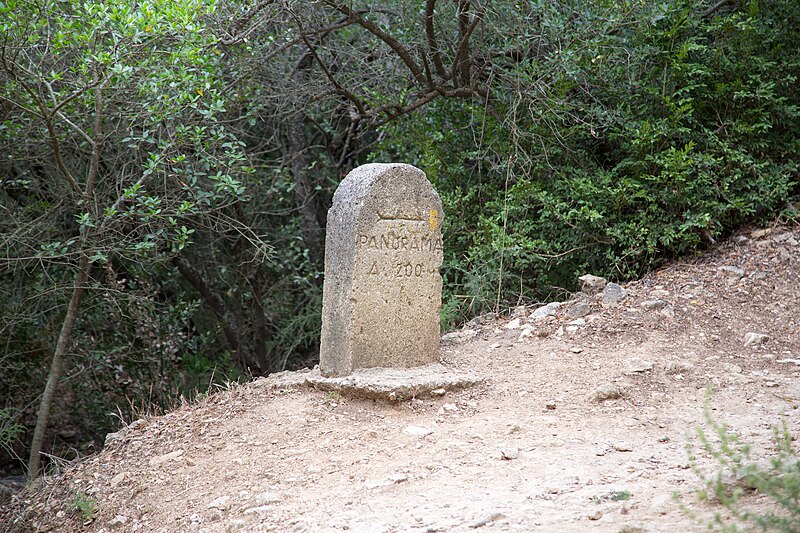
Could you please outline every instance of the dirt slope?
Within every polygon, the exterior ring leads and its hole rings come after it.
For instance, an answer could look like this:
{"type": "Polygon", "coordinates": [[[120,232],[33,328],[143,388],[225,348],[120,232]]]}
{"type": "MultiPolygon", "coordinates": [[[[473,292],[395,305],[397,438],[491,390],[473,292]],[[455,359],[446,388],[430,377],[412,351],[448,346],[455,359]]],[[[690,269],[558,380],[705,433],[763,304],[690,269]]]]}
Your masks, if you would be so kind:
{"type": "Polygon", "coordinates": [[[600,295],[588,301],[592,313],[570,326],[565,304],[554,317],[532,320],[530,309],[473,326],[475,338],[442,344],[443,363],[484,375],[485,385],[435,398],[407,399],[394,404],[351,398],[305,389],[276,390],[264,379],[217,394],[164,416],[140,421],[123,431],[99,454],[72,466],[37,491],[22,495],[0,517],[9,529],[44,531],[309,531],[398,532],[451,531],[668,532],[705,530],[684,517],[669,496],[677,490],[703,514],[718,510],[695,501],[696,477],[689,468],[685,446],[701,416],[706,385],[714,385],[713,415],[768,454],[771,427],[783,412],[793,433],[799,431],[800,361],[800,227],[742,234],[696,261],[674,264],[626,286],[628,297],[615,307],[603,306],[600,295]],[[746,333],[769,334],[768,342],[745,346],[746,333]],[[593,396],[601,385],[622,397],[600,401],[593,396]],[[93,518],[85,519],[75,507],[97,505],[93,518]]]}

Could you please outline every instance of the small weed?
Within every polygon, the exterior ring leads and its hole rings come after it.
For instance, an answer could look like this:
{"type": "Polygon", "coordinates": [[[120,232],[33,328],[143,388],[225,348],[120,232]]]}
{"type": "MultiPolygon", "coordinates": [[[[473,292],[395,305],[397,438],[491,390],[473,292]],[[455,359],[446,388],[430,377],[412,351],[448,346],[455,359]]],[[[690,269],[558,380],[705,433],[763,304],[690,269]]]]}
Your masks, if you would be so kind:
{"type": "Polygon", "coordinates": [[[328,391],[325,396],[325,398],[323,401],[324,404],[340,403],[342,397],[340,391],[328,391]]]}
{"type": "Polygon", "coordinates": [[[700,451],[713,458],[717,467],[709,474],[697,464],[697,454],[693,443],[686,444],[691,468],[702,484],[697,494],[700,501],[717,503],[728,511],[728,518],[716,511],[711,519],[703,520],[675,493],[673,497],[687,516],[699,524],[704,524],[709,530],[736,533],[748,530],[748,526],[757,526],[760,531],[774,531],[782,533],[794,533],[800,530],[800,461],[785,419],[781,419],[780,426],[773,427],[773,452],[768,461],[754,462],[751,457],[751,444],[744,442],[724,424],[716,421],[711,417],[709,404],[711,393],[709,389],[704,406],[705,424],[710,431],[702,427],[696,428],[700,451]],[[772,509],[755,511],[744,506],[742,498],[753,491],[762,494],[771,499],[772,509]]]}
{"type": "Polygon", "coordinates": [[[632,497],[632,493],[626,490],[621,491],[615,491],[611,492],[608,496],[611,501],[627,501],[632,497]]]}
{"type": "Polygon", "coordinates": [[[81,516],[84,521],[92,520],[97,512],[97,502],[95,499],[83,492],[77,492],[72,499],[67,502],[72,511],[80,513],[81,516]]]}
{"type": "Polygon", "coordinates": [[[629,490],[622,490],[620,491],[612,491],[606,494],[602,495],[597,495],[592,498],[592,502],[598,504],[607,501],[626,501],[632,498],[632,494],[629,490]]]}

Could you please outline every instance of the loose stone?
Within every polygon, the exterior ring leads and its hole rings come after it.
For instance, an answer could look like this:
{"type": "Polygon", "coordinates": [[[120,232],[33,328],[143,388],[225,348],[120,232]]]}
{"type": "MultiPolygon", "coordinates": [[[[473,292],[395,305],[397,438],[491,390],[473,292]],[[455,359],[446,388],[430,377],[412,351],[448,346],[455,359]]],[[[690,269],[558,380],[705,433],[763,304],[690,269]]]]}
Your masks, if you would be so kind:
{"type": "Polygon", "coordinates": [[[652,370],[654,366],[652,362],[640,359],[641,358],[630,358],[626,363],[626,368],[625,366],[626,373],[642,373],[647,372],[652,370]]]}
{"type": "Polygon", "coordinates": [[[590,399],[595,402],[601,402],[606,400],[622,398],[623,392],[622,388],[615,384],[611,383],[606,383],[597,387],[591,394],[590,399]]]}
{"type": "Polygon", "coordinates": [[[500,450],[501,454],[501,458],[504,460],[513,460],[519,458],[519,449],[511,447],[507,447],[500,450]]]}
{"type": "Polygon", "coordinates": [[[591,311],[590,305],[586,302],[576,302],[568,307],[565,313],[566,319],[575,319],[583,317],[589,314],[591,311]]]}
{"type": "Polygon", "coordinates": [[[759,345],[764,344],[770,340],[770,336],[766,334],[759,333],[753,332],[747,332],[744,337],[744,345],[747,346],[759,345]]]}
{"type": "Polygon", "coordinates": [[[655,300],[646,300],[641,302],[640,306],[644,309],[649,311],[660,310],[664,308],[669,303],[664,300],[657,299],[655,300]]]}
{"type": "Polygon", "coordinates": [[[472,329],[464,329],[448,333],[442,336],[442,342],[462,343],[473,339],[477,336],[478,332],[472,329]]]}
{"type": "Polygon", "coordinates": [[[561,306],[561,302],[552,302],[538,308],[531,314],[530,318],[536,320],[556,315],[561,306]]]}
{"type": "Polygon", "coordinates": [[[612,307],[616,306],[627,297],[627,291],[618,284],[613,282],[607,284],[603,290],[603,303],[607,306],[612,307]]]}
{"type": "Polygon", "coordinates": [[[720,266],[717,270],[726,274],[733,279],[737,280],[743,278],[745,274],[745,270],[741,268],[734,266],[720,266]]]}
{"type": "Polygon", "coordinates": [[[602,292],[608,281],[604,278],[588,274],[586,274],[578,278],[581,283],[581,290],[588,295],[592,295],[602,292]]]}
{"type": "Polygon", "coordinates": [[[404,433],[410,436],[423,437],[427,436],[433,433],[431,429],[423,427],[415,426],[408,426],[404,429],[404,433]]]}

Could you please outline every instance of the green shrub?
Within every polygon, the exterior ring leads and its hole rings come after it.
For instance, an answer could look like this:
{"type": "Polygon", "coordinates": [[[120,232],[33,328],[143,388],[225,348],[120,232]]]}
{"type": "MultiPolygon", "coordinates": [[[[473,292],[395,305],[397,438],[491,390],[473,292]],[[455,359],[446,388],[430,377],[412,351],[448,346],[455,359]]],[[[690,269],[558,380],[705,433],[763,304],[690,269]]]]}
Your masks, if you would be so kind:
{"type": "Polygon", "coordinates": [[[690,443],[687,447],[691,467],[702,484],[698,494],[700,501],[715,502],[724,507],[726,513],[715,512],[712,518],[703,521],[686,503],[680,502],[685,513],[699,523],[703,523],[711,530],[733,533],[752,530],[794,533],[800,530],[800,459],[785,420],[781,420],[780,426],[773,427],[773,449],[768,462],[753,461],[752,446],[745,442],[725,425],[712,419],[707,400],[703,415],[708,429],[697,427],[700,450],[715,460],[717,468],[709,474],[697,465],[697,449],[690,443]],[[769,501],[768,510],[748,508],[745,496],[753,492],[766,496],[769,501]]]}
{"type": "Polygon", "coordinates": [[[795,44],[800,40],[800,4],[792,0],[727,3],[708,13],[696,2],[676,0],[659,3],[613,2],[539,3],[534,31],[522,24],[508,28],[506,39],[523,47],[536,43],[537,55],[495,73],[493,98],[486,103],[447,101],[434,102],[422,115],[386,125],[384,139],[372,158],[409,161],[426,171],[442,197],[445,209],[445,320],[456,320],[498,307],[512,307],[521,300],[544,299],[576,288],[576,276],[588,272],[616,279],[636,277],[669,259],[701,250],[742,225],[793,213],[786,201],[799,195],[800,97],[795,89],[800,63],[795,44]]]}

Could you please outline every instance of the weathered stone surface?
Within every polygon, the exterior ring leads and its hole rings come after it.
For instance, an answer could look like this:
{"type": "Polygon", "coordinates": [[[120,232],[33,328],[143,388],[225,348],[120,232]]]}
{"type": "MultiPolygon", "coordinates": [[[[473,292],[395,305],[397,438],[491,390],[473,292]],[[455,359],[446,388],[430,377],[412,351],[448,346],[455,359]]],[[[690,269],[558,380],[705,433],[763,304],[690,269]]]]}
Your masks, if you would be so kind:
{"type": "Polygon", "coordinates": [[[593,295],[602,291],[607,284],[607,280],[601,277],[589,274],[585,274],[577,279],[581,282],[581,290],[588,295],[593,295]]]}
{"type": "Polygon", "coordinates": [[[473,329],[464,328],[464,329],[459,330],[445,334],[441,338],[442,342],[463,343],[471,340],[478,336],[478,332],[473,329]]]}
{"type": "Polygon", "coordinates": [[[259,379],[258,384],[269,389],[284,389],[298,387],[309,387],[321,390],[337,391],[347,395],[394,401],[416,397],[430,396],[443,396],[448,392],[476,385],[483,382],[483,378],[474,374],[457,371],[437,363],[428,365],[410,368],[371,368],[355,369],[351,375],[340,377],[324,377],[318,368],[293,372],[285,371],[259,379]]]}
{"type": "Polygon", "coordinates": [[[644,309],[649,311],[660,310],[664,309],[668,305],[667,301],[659,299],[655,299],[653,300],[646,300],[640,303],[640,306],[644,309]]]}
{"type": "Polygon", "coordinates": [[[624,394],[624,390],[619,386],[613,383],[605,383],[593,390],[590,396],[590,400],[596,402],[600,402],[611,399],[616,399],[621,398],[624,394]]]}
{"type": "Polygon", "coordinates": [[[752,332],[747,332],[744,337],[744,345],[746,346],[759,345],[767,343],[770,339],[770,335],[760,333],[752,332]]]}
{"type": "Polygon", "coordinates": [[[603,303],[610,307],[616,306],[627,297],[627,291],[616,283],[608,283],[603,290],[603,303]]]}
{"type": "Polygon", "coordinates": [[[717,270],[726,274],[732,279],[737,280],[741,279],[746,274],[745,270],[739,267],[729,265],[719,266],[717,270]]]}
{"type": "Polygon", "coordinates": [[[555,316],[560,308],[562,304],[561,302],[552,302],[547,304],[536,309],[530,316],[531,319],[535,320],[544,318],[550,316],[555,316]]]}
{"type": "Polygon", "coordinates": [[[626,361],[625,368],[625,372],[629,374],[642,373],[647,372],[653,370],[654,366],[652,362],[640,359],[641,358],[632,358],[626,361]]]}
{"type": "Polygon", "coordinates": [[[320,359],[320,369],[324,376],[345,376],[360,368],[384,367],[391,368],[420,366],[437,361],[440,341],[439,318],[442,282],[439,271],[443,258],[441,227],[443,216],[441,201],[422,171],[412,166],[403,164],[370,164],[355,168],[339,185],[328,214],[320,359]]]}
{"type": "Polygon", "coordinates": [[[574,319],[583,317],[591,313],[591,308],[588,302],[583,301],[579,301],[570,305],[566,310],[565,315],[567,319],[574,319]]]}

